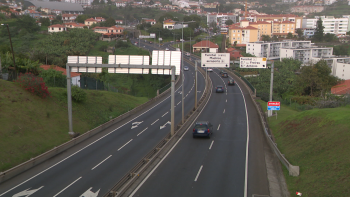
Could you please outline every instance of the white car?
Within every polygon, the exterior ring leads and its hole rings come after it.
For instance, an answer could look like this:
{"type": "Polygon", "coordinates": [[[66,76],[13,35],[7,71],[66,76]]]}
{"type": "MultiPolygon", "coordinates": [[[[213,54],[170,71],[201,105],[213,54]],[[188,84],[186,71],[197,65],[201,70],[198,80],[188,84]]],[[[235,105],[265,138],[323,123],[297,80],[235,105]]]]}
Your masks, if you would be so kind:
{"type": "Polygon", "coordinates": [[[184,71],[188,71],[189,69],[189,67],[188,66],[184,66],[184,71]]]}
{"type": "Polygon", "coordinates": [[[184,54],[188,57],[192,55],[188,52],[187,52],[184,54]]]}
{"type": "Polygon", "coordinates": [[[209,72],[213,72],[213,69],[211,68],[207,68],[208,73],[209,72]]]}
{"type": "Polygon", "coordinates": [[[169,51],[169,48],[164,49],[167,51],[169,51]]]}

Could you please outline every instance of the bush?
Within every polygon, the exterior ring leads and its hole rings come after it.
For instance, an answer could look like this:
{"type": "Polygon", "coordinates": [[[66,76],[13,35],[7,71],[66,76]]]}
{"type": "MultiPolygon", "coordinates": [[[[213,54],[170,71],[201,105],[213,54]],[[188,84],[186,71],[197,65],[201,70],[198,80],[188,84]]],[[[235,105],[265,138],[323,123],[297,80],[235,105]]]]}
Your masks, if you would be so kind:
{"type": "Polygon", "coordinates": [[[48,88],[45,84],[45,83],[41,77],[38,77],[31,73],[27,73],[23,74],[21,73],[16,81],[16,82],[20,84],[20,86],[25,88],[26,90],[43,98],[45,98],[48,96],[50,96],[50,91],[49,93],[48,88]]]}
{"type": "Polygon", "coordinates": [[[72,86],[71,92],[72,94],[72,99],[77,102],[82,103],[80,102],[85,102],[87,97],[87,95],[85,91],[79,87],[77,86],[72,86]]]}

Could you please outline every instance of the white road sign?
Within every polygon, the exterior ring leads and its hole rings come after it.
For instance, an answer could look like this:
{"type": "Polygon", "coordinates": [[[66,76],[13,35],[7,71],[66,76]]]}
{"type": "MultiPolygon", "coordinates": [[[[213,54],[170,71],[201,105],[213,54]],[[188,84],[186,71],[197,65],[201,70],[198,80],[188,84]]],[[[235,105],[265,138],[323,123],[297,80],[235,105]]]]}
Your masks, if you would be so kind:
{"type": "Polygon", "coordinates": [[[204,67],[229,67],[230,65],[230,53],[202,53],[201,58],[201,66],[204,67]]]}
{"type": "Polygon", "coordinates": [[[265,57],[240,57],[240,68],[266,68],[267,61],[265,57]]]}

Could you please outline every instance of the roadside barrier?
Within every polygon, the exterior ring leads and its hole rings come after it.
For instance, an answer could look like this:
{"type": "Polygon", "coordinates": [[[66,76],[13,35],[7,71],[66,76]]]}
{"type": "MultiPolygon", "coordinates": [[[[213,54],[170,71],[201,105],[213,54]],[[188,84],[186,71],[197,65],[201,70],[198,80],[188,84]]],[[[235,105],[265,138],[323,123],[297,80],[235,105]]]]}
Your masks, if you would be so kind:
{"type": "MultiPolygon", "coordinates": [[[[128,112],[125,113],[87,132],[79,136],[44,153],[12,168],[3,172],[0,172],[0,183],[1,183],[39,164],[72,147],[89,138],[95,135],[121,121],[133,115],[138,113],[142,110],[151,105],[156,103],[160,100],[162,100],[168,96],[167,93],[171,92],[171,87],[161,94],[151,99],[145,103],[136,107],[128,112]]],[[[181,75],[175,80],[175,86],[179,86],[177,85],[181,78],[181,75]]]]}
{"type": "Polygon", "coordinates": [[[288,170],[290,176],[299,176],[300,170],[299,171],[299,166],[293,166],[284,156],[279,150],[276,143],[274,141],[272,137],[271,132],[268,125],[266,115],[265,113],[258,102],[254,99],[255,95],[255,92],[252,92],[253,88],[248,85],[245,82],[241,77],[236,75],[236,73],[228,69],[226,69],[230,74],[236,76],[235,78],[239,80],[242,84],[244,84],[247,89],[252,100],[258,113],[259,113],[260,121],[264,130],[264,133],[268,143],[271,148],[282,163],[288,170]]]}

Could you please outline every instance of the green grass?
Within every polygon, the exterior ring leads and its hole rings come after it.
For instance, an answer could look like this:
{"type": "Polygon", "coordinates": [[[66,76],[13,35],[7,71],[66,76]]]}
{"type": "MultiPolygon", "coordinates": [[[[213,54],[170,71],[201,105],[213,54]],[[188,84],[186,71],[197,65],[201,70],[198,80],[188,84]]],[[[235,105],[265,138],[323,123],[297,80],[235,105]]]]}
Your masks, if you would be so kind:
{"type": "MultiPolygon", "coordinates": [[[[66,89],[62,88],[49,88],[52,97],[44,99],[30,93],[12,82],[0,80],[0,107],[1,111],[0,116],[0,171],[4,171],[40,154],[69,140],[68,131],[67,102],[66,89]]],[[[73,102],[73,128],[74,132],[84,133],[101,124],[126,112],[147,101],[148,99],[144,97],[135,97],[123,94],[104,91],[84,90],[87,94],[87,100],[83,103],[77,103],[73,102]]]]}
{"type": "MultiPolygon", "coordinates": [[[[282,105],[277,117],[272,117],[268,118],[269,124],[280,150],[292,165],[300,166],[300,175],[296,177],[289,176],[288,171],[283,167],[284,174],[286,178],[288,189],[293,197],[295,191],[299,191],[306,197],[329,197],[334,196],[338,197],[349,196],[350,192],[349,186],[350,184],[350,131],[350,106],[337,108],[315,109],[299,112],[292,109],[287,106],[282,105]]],[[[260,101],[264,110],[267,110],[266,102],[260,101]]]]}

